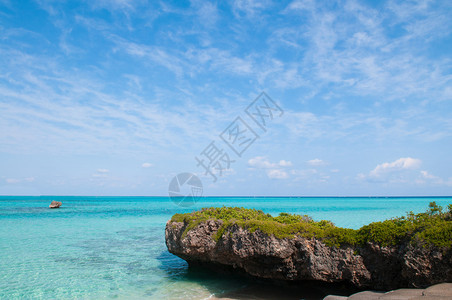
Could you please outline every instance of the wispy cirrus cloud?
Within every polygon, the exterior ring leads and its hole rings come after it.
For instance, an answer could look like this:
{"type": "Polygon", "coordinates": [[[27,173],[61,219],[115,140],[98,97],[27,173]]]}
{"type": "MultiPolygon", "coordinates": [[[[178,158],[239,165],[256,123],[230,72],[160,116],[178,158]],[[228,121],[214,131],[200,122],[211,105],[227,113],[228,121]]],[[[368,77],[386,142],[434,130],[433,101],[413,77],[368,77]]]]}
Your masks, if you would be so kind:
{"type": "MultiPolygon", "coordinates": [[[[344,189],[360,171],[365,183],[394,181],[401,185],[417,184],[427,187],[446,187],[450,176],[445,166],[450,159],[441,155],[450,145],[452,130],[449,101],[452,97],[450,43],[452,6],[446,1],[385,2],[378,3],[351,1],[326,3],[313,1],[235,1],[220,3],[195,0],[185,5],[178,3],[116,0],[79,2],[72,8],[65,2],[38,1],[38,6],[8,2],[8,8],[0,12],[0,109],[0,140],[2,161],[11,161],[10,155],[58,155],[77,158],[98,155],[112,160],[104,165],[112,170],[129,168],[119,162],[130,161],[130,170],[138,170],[149,159],[162,162],[141,173],[149,175],[153,171],[171,174],[181,164],[190,165],[194,157],[230,123],[263,89],[285,109],[284,118],[275,121],[266,133],[259,132],[255,156],[245,163],[245,171],[233,165],[237,182],[245,182],[259,171],[268,179],[286,179],[283,184],[337,184],[330,189],[344,189]],[[423,162],[422,168],[409,169],[396,160],[380,163],[386,157],[399,157],[400,153],[410,153],[423,162]],[[32,13],[43,26],[37,27],[21,16],[32,13]],[[327,160],[331,170],[321,166],[327,160]],[[282,162],[274,157],[285,157],[282,162]]],[[[4,173],[2,178],[25,178],[29,176],[24,170],[23,174],[4,173]]],[[[108,174],[112,185],[133,184],[108,174]]],[[[78,172],[91,179],[92,168],[78,172]]]]}
{"type": "MultiPolygon", "coordinates": [[[[62,71],[62,67],[58,65],[58,61],[47,57],[35,57],[20,51],[12,51],[0,48],[0,52],[7,54],[15,65],[14,72],[5,73],[0,77],[6,82],[17,84],[0,85],[0,93],[3,98],[0,105],[5,117],[0,122],[3,129],[0,138],[4,145],[10,145],[9,151],[18,151],[13,145],[26,149],[31,149],[31,145],[43,139],[49,143],[39,145],[35,149],[45,148],[52,151],[64,148],[77,152],[89,149],[93,150],[91,145],[100,145],[97,150],[108,149],[125,150],[116,147],[126,141],[137,150],[150,147],[156,142],[160,145],[182,145],[186,143],[184,135],[188,138],[195,137],[200,140],[206,139],[212,135],[208,128],[218,127],[219,132],[221,128],[217,121],[229,121],[228,114],[212,109],[211,105],[196,105],[185,95],[186,100],[184,109],[177,107],[166,108],[157,101],[150,101],[135,93],[132,87],[121,96],[114,93],[101,91],[106,88],[107,83],[82,72],[74,73],[62,71]],[[207,126],[200,126],[200,121],[207,126]],[[29,143],[24,145],[24,139],[29,143]]],[[[181,97],[176,92],[173,97],[181,97]]]]}
{"type": "Polygon", "coordinates": [[[255,0],[236,0],[234,1],[233,2],[233,9],[236,16],[240,18],[242,14],[249,18],[256,17],[256,15],[260,15],[261,12],[265,9],[269,7],[272,3],[270,0],[261,1],[255,0]]]}
{"type": "MultiPolygon", "coordinates": [[[[416,39],[432,42],[436,39],[449,34],[451,21],[446,21],[448,10],[443,8],[448,5],[426,4],[420,9],[417,3],[398,5],[394,2],[390,2],[379,10],[371,8],[355,1],[347,1],[341,11],[327,9],[318,3],[306,1],[294,1],[284,10],[287,15],[294,16],[304,12],[308,19],[306,29],[293,44],[308,44],[302,70],[309,70],[311,84],[333,84],[335,93],[346,87],[351,93],[366,94],[379,94],[390,100],[398,99],[409,96],[431,96],[427,90],[439,91],[447,87],[443,80],[450,82],[450,75],[447,70],[451,60],[445,58],[435,61],[419,52],[413,51],[412,46],[416,39]],[[406,32],[399,32],[397,39],[388,34],[387,22],[391,22],[393,27],[402,26],[406,32]],[[417,25],[412,24],[412,19],[421,19],[417,25]],[[434,79],[430,74],[438,74],[441,79],[434,79]]],[[[440,91],[435,98],[444,98],[440,91]]],[[[421,48],[429,45],[420,43],[421,48]]]]}

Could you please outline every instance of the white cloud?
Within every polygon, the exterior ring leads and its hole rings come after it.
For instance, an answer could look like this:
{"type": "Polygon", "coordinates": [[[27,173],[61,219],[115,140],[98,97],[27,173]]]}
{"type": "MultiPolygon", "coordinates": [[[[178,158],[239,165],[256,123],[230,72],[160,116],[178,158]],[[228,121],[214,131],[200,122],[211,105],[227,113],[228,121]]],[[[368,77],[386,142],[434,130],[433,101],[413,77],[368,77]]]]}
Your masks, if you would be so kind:
{"type": "MultiPolygon", "coordinates": [[[[91,9],[108,9],[112,14],[112,22],[100,19],[87,8],[82,16],[62,10],[63,6],[39,0],[40,4],[61,24],[52,40],[59,41],[64,51],[53,49],[47,35],[3,24],[2,33],[5,42],[0,47],[0,56],[5,57],[0,64],[0,109],[2,113],[0,128],[8,128],[0,133],[0,143],[4,152],[34,154],[60,152],[90,154],[115,152],[120,158],[143,157],[152,151],[157,160],[181,153],[181,149],[197,149],[224,128],[248,98],[249,92],[267,86],[275,96],[282,87],[290,91],[290,97],[281,95],[282,103],[305,103],[315,100],[320,106],[315,113],[300,111],[304,105],[293,105],[294,112],[287,110],[280,124],[284,129],[275,132],[274,146],[286,142],[296,151],[313,140],[324,147],[332,145],[339,150],[343,142],[359,150],[362,144],[370,146],[386,141],[398,141],[408,147],[428,147],[429,143],[410,142],[444,140],[442,146],[447,145],[452,132],[452,123],[445,102],[452,97],[450,68],[451,62],[445,50],[440,47],[452,30],[449,5],[425,1],[403,2],[391,1],[381,6],[348,0],[339,5],[327,5],[311,0],[295,0],[290,4],[273,1],[240,0],[228,2],[237,18],[226,30],[205,30],[206,25],[224,25],[224,10],[228,5],[193,0],[191,7],[156,2],[160,8],[156,9],[139,0],[98,0],[90,2],[91,9]],[[163,35],[151,21],[166,14],[172,20],[163,35]],[[153,38],[140,39],[139,31],[125,31],[130,25],[148,29],[153,38]],[[98,44],[85,43],[80,32],[89,33],[98,44]],[[71,55],[89,63],[73,66],[71,55]],[[34,52],[33,44],[40,44],[44,47],[34,52]],[[270,51],[263,51],[259,45],[267,45],[270,51]],[[287,15],[281,16],[280,12],[285,6],[287,15]],[[248,24],[246,18],[253,16],[253,22],[248,24]],[[123,66],[127,74],[122,73],[118,66],[123,66]],[[272,15],[283,22],[273,22],[272,15]],[[439,55],[429,55],[431,49],[439,55]]],[[[369,180],[371,171],[375,180],[407,176],[433,184],[437,176],[390,162],[375,167],[377,163],[365,170],[363,177],[369,180]]],[[[303,175],[290,173],[291,162],[255,158],[248,162],[250,167],[272,171],[272,176],[285,172],[292,178],[303,175]]],[[[305,164],[313,168],[322,163],[318,157],[305,164]]],[[[446,178],[440,162],[432,171],[446,178]]],[[[349,167],[344,165],[340,172],[346,176],[349,167]]],[[[106,177],[108,173],[96,172],[95,177],[106,177]]],[[[373,154],[363,153],[363,161],[373,154]]],[[[21,6],[10,10],[20,13],[21,6]]],[[[8,178],[12,182],[25,179],[8,178]]]]}
{"type": "Polygon", "coordinates": [[[292,166],[292,162],[290,161],[280,160],[279,165],[282,167],[287,167],[292,166]]]}
{"type": "Polygon", "coordinates": [[[292,2],[291,2],[285,10],[286,13],[291,11],[306,10],[313,10],[315,6],[315,5],[314,1],[310,0],[296,0],[292,2]]]}
{"type": "Polygon", "coordinates": [[[257,156],[259,157],[252,158],[248,160],[248,165],[253,168],[269,168],[273,167],[271,163],[264,157],[263,157],[257,156]]]}
{"type": "Polygon", "coordinates": [[[286,172],[282,170],[276,169],[272,169],[267,171],[267,176],[272,179],[286,179],[290,176],[288,176],[287,172],[286,172]]]}
{"type": "Polygon", "coordinates": [[[299,30],[297,41],[307,45],[306,54],[299,72],[304,77],[308,77],[317,84],[313,89],[321,90],[328,83],[334,84],[334,94],[342,88],[360,95],[381,94],[386,99],[400,99],[408,96],[415,97],[439,98],[428,94],[442,90],[448,85],[439,78],[445,79],[449,76],[446,67],[450,62],[441,57],[431,59],[413,50],[413,44],[422,39],[425,48],[417,51],[423,51],[429,43],[450,34],[451,22],[447,16],[450,9],[440,5],[424,5],[421,10],[414,2],[401,5],[390,2],[382,11],[370,5],[361,4],[356,1],[346,1],[340,10],[328,8],[318,2],[300,0],[288,5],[284,12],[295,15],[303,14],[307,30],[299,30]],[[391,37],[388,33],[387,23],[391,27],[402,26],[405,32],[401,36],[391,37]]]}
{"type": "Polygon", "coordinates": [[[326,162],[320,159],[316,158],[315,159],[309,160],[307,162],[309,165],[314,166],[321,166],[326,164],[326,162]]]}
{"type": "Polygon", "coordinates": [[[154,165],[148,162],[146,162],[142,164],[142,168],[149,168],[153,166],[154,165]]]}
{"type": "Polygon", "coordinates": [[[292,170],[291,173],[294,177],[293,182],[303,182],[304,184],[311,185],[322,185],[330,181],[331,176],[328,173],[311,168],[311,169],[292,170]]]}
{"type": "Polygon", "coordinates": [[[121,12],[130,11],[128,10],[133,11],[135,10],[134,4],[140,1],[120,0],[98,0],[96,1],[92,1],[91,4],[93,8],[100,9],[107,9],[113,11],[123,11],[121,12]]]}
{"type": "Polygon", "coordinates": [[[264,169],[274,168],[283,167],[288,167],[292,166],[292,162],[291,161],[281,160],[279,162],[273,163],[269,161],[266,157],[261,156],[257,156],[257,157],[249,159],[248,164],[249,166],[253,168],[264,169]]]}
{"type": "Polygon", "coordinates": [[[416,183],[421,184],[426,184],[441,185],[452,186],[452,177],[447,180],[445,180],[440,177],[433,174],[428,171],[424,170],[420,170],[419,177],[420,178],[416,179],[416,183]]]}
{"type": "Polygon", "coordinates": [[[432,174],[427,171],[423,170],[424,171],[420,171],[422,177],[426,179],[437,179],[438,177],[432,174]]]}
{"type": "Polygon", "coordinates": [[[270,1],[252,0],[235,0],[233,4],[233,7],[235,14],[237,17],[242,13],[249,17],[252,17],[256,15],[270,5],[271,3],[270,1]]]}
{"type": "Polygon", "coordinates": [[[14,184],[24,182],[31,182],[35,181],[35,178],[33,177],[29,177],[25,178],[6,178],[5,181],[10,184],[14,184]]]}
{"type": "Polygon", "coordinates": [[[260,169],[267,169],[266,173],[269,179],[287,179],[290,175],[283,169],[292,166],[292,161],[282,160],[278,162],[270,162],[266,157],[262,156],[257,156],[257,157],[249,159],[248,164],[251,168],[260,169]]]}
{"type": "Polygon", "coordinates": [[[106,178],[108,177],[108,173],[111,172],[107,169],[104,169],[100,168],[102,169],[97,169],[96,172],[91,175],[93,178],[106,178]]]}
{"type": "MultiPolygon", "coordinates": [[[[221,170],[221,176],[225,176],[234,175],[236,174],[236,171],[232,168],[228,168],[230,169],[225,169],[221,170]]],[[[219,173],[220,171],[215,169],[215,172],[213,173],[219,173]]]]}
{"type": "Polygon", "coordinates": [[[199,1],[195,0],[197,1],[191,1],[192,5],[194,9],[197,13],[201,24],[209,25],[210,26],[214,25],[217,21],[219,17],[218,10],[216,5],[217,4],[206,1],[199,1]]]}
{"type": "Polygon", "coordinates": [[[452,186],[452,179],[446,180],[426,170],[417,171],[423,162],[419,159],[407,157],[398,159],[392,162],[386,162],[378,165],[371,171],[367,174],[359,173],[356,178],[361,181],[364,180],[371,182],[389,183],[396,184],[420,185],[441,186],[452,186]]]}
{"type": "Polygon", "coordinates": [[[19,183],[21,180],[14,178],[7,178],[5,181],[8,183],[12,184],[17,183],[19,183]]]}
{"type": "Polygon", "coordinates": [[[385,174],[404,170],[411,170],[419,168],[421,164],[421,160],[413,158],[407,157],[405,158],[400,158],[395,161],[391,162],[387,162],[377,165],[376,168],[369,173],[369,176],[374,177],[379,177],[385,174]]]}

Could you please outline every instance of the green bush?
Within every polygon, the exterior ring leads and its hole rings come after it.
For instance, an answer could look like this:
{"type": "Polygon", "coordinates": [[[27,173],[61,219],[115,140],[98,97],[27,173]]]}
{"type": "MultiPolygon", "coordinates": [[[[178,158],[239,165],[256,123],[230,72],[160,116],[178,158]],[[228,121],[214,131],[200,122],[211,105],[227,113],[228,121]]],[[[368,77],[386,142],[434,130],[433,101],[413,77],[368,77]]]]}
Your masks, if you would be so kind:
{"type": "Polygon", "coordinates": [[[363,245],[367,243],[374,243],[384,246],[392,246],[407,243],[423,246],[433,245],[442,248],[452,248],[452,204],[448,205],[448,212],[443,212],[442,206],[438,206],[435,202],[430,202],[428,210],[424,213],[415,214],[411,211],[406,216],[368,224],[357,230],[337,227],[330,221],[324,220],[316,222],[307,215],[297,215],[285,213],[280,213],[276,218],[260,210],[235,207],[205,208],[188,214],[175,214],[171,220],[175,222],[183,222],[187,225],[183,233],[182,238],[193,228],[208,220],[222,220],[222,225],[213,237],[217,242],[232,226],[236,225],[245,228],[251,232],[258,230],[267,235],[273,235],[278,238],[291,238],[298,236],[309,238],[317,238],[321,240],[327,245],[337,247],[345,245],[363,245]]]}

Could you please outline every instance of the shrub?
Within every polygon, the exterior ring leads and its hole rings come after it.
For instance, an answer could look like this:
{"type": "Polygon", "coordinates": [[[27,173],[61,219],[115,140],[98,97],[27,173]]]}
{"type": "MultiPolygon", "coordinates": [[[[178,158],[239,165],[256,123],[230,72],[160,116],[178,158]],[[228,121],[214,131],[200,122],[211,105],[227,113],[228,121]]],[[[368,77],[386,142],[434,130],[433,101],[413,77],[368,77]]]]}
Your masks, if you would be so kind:
{"type": "Polygon", "coordinates": [[[268,235],[273,235],[278,238],[291,238],[298,236],[309,238],[317,238],[321,240],[327,245],[337,247],[345,245],[363,245],[367,243],[374,243],[384,246],[392,246],[407,243],[424,246],[432,245],[442,248],[452,248],[452,204],[448,204],[448,212],[443,212],[442,207],[431,201],[428,210],[424,213],[415,214],[411,211],[406,216],[368,224],[356,230],[338,227],[331,222],[326,220],[316,222],[307,215],[300,215],[280,213],[276,218],[260,210],[235,207],[204,208],[195,212],[183,214],[175,214],[171,220],[175,222],[183,222],[187,225],[181,238],[185,237],[186,233],[200,224],[208,220],[222,220],[222,225],[214,236],[216,241],[222,238],[234,224],[253,232],[258,230],[268,235]]]}

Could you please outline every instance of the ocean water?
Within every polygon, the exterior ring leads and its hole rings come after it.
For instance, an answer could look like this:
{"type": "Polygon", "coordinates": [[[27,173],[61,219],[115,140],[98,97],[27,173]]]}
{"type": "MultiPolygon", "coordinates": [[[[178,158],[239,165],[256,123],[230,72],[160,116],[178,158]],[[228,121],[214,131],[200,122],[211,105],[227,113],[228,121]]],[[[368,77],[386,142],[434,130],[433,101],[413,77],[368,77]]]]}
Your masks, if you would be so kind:
{"type": "Polygon", "coordinates": [[[164,232],[166,221],[175,213],[187,212],[208,206],[240,206],[260,209],[273,215],[283,212],[311,215],[315,220],[327,219],[342,227],[357,228],[368,223],[402,215],[409,211],[418,212],[425,211],[430,200],[444,206],[452,202],[452,198],[298,198],[259,198],[213,197],[201,198],[197,204],[188,208],[177,207],[168,197],[19,197],[1,196],[0,201],[0,299],[111,299],[206,299],[212,296],[247,288],[248,282],[240,278],[228,277],[196,270],[190,270],[184,261],[168,253],[165,245],[164,232]],[[52,200],[63,201],[61,209],[50,210],[48,206],[52,200]]]}

